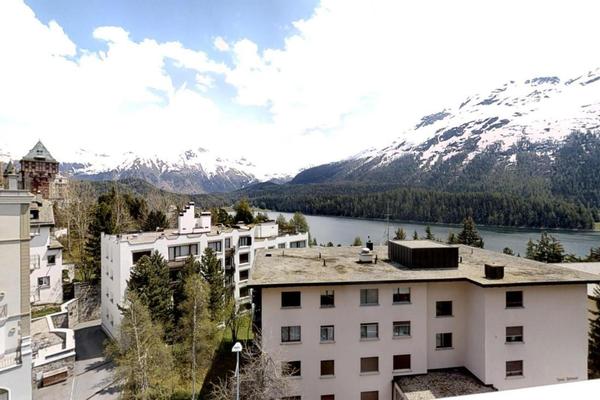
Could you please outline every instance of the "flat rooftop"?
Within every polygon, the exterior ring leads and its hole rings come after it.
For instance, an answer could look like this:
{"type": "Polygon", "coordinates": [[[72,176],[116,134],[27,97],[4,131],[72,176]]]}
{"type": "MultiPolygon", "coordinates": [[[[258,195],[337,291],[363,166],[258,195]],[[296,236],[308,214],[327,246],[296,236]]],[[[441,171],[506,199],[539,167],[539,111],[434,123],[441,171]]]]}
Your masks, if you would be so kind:
{"type": "MultiPolygon", "coordinates": [[[[257,251],[249,282],[249,286],[299,286],[333,284],[354,284],[379,282],[469,281],[481,286],[496,286],[583,283],[600,283],[600,276],[551,264],[547,264],[487,250],[459,245],[459,256],[462,261],[458,263],[458,268],[409,268],[388,259],[387,246],[376,246],[373,251],[377,258],[377,263],[367,264],[358,262],[359,247],[320,247],[289,249],[262,249],[257,251]],[[484,272],[484,264],[504,265],[504,278],[497,280],[486,279],[484,272]]],[[[425,247],[423,241],[418,246],[425,247]]]]}
{"type": "Polygon", "coordinates": [[[395,381],[408,400],[430,400],[455,396],[459,396],[484,393],[495,392],[493,388],[484,385],[466,370],[462,368],[456,368],[447,370],[431,371],[423,375],[417,375],[396,377],[395,381]]]}
{"type": "Polygon", "coordinates": [[[445,248],[454,247],[456,246],[451,246],[444,243],[434,241],[426,240],[392,240],[391,242],[395,243],[400,244],[408,248],[414,249],[429,248],[445,248]]]}
{"type": "Polygon", "coordinates": [[[216,225],[218,226],[211,226],[210,232],[204,233],[186,233],[180,234],[178,229],[165,229],[162,231],[140,232],[136,233],[129,233],[118,235],[109,235],[114,237],[118,237],[120,241],[127,241],[128,243],[133,245],[138,244],[150,244],[155,242],[160,239],[175,239],[179,237],[184,236],[191,238],[198,238],[204,235],[213,236],[219,236],[220,234],[227,233],[237,230],[241,232],[250,231],[251,227],[249,226],[241,228],[235,228],[216,225]]]}

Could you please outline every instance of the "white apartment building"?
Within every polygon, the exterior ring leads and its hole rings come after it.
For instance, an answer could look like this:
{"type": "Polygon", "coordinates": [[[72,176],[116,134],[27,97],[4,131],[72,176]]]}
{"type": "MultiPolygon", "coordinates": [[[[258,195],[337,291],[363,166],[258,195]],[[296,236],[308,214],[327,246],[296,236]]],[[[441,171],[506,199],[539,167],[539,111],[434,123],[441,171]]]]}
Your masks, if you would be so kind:
{"type": "Polygon", "coordinates": [[[31,226],[31,232],[32,238],[30,244],[30,297],[31,303],[35,305],[44,304],[61,304],[63,299],[62,280],[62,251],[63,247],[53,236],[52,232],[54,225],[54,216],[52,202],[44,199],[38,194],[32,203],[30,208],[31,226]]]}
{"type": "Polygon", "coordinates": [[[29,208],[33,196],[26,192],[14,190],[0,190],[0,299],[0,400],[13,400],[32,399],[31,381],[32,370],[31,359],[30,308],[29,299],[29,263],[30,219],[29,208]]]}
{"type": "Polygon", "coordinates": [[[195,217],[195,203],[190,203],[178,217],[178,228],[161,231],[116,235],[101,235],[101,282],[102,298],[101,305],[102,327],[110,336],[116,336],[122,315],[116,306],[123,305],[124,296],[131,270],[136,262],[143,256],[157,251],[166,259],[173,270],[181,268],[188,257],[193,254],[199,260],[207,247],[213,248],[225,271],[226,275],[233,286],[235,298],[246,306],[251,305],[247,283],[257,249],[300,248],[308,246],[308,234],[280,235],[278,226],[273,220],[255,225],[242,225],[231,227],[212,225],[210,212],[202,212],[199,218],[195,217]]]}
{"type": "Polygon", "coordinates": [[[503,390],[587,379],[587,283],[598,282],[598,276],[467,246],[450,246],[428,241],[392,241],[386,246],[364,251],[360,256],[357,247],[314,248],[258,251],[250,279],[255,312],[254,323],[261,332],[264,349],[293,373],[291,377],[295,392],[291,399],[352,400],[403,399],[402,378],[450,368],[466,368],[482,385],[503,390]]]}

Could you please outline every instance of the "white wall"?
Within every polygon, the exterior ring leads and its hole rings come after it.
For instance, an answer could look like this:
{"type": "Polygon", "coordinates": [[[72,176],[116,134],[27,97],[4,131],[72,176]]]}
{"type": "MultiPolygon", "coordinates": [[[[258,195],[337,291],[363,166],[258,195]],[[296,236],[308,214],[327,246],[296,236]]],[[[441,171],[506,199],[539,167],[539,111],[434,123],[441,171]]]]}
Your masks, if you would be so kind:
{"type": "Polygon", "coordinates": [[[48,249],[51,238],[51,230],[50,226],[41,226],[37,235],[33,236],[30,245],[30,254],[32,267],[30,267],[30,292],[32,304],[62,303],[63,292],[62,289],[62,249],[48,249]],[[46,276],[50,278],[50,286],[38,286],[38,278],[46,276]],[[48,260],[48,256],[55,255],[55,265],[49,265],[48,260]]]}

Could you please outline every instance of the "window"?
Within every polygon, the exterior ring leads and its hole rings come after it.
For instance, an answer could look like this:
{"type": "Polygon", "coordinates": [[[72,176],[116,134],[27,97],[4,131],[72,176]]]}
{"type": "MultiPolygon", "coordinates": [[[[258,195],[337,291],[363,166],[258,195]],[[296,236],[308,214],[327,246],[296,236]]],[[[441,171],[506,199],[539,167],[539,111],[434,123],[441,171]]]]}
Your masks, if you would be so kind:
{"type": "Polygon", "coordinates": [[[295,292],[282,292],[281,295],[281,307],[284,308],[301,307],[301,292],[297,291],[293,291],[295,292]]]}
{"type": "Polygon", "coordinates": [[[360,331],[361,339],[374,339],[378,338],[378,323],[365,323],[360,325],[360,331]]]}
{"type": "Polygon", "coordinates": [[[137,264],[138,262],[142,257],[146,256],[150,257],[151,255],[151,251],[149,250],[145,251],[132,252],[132,262],[133,264],[137,264]]]}
{"type": "Polygon", "coordinates": [[[221,252],[222,250],[222,242],[220,241],[211,241],[213,242],[208,242],[208,248],[210,248],[214,251],[212,252],[221,252]]]}
{"type": "Polygon", "coordinates": [[[306,241],[302,240],[303,241],[298,241],[290,242],[290,248],[305,248],[306,246],[306,241]]]}
{"type": "Polygon", "coordinates": [[[321,308],[327,308],[334,307],[335,303],[334,295],[334,291],[332,290],[327,290],[323,292],[321,292],[320,300],[320,304],[321,308]]]}
{"type": "Polygon", "coordinates": [[[230,269],[232,267],[233,263],[233,257],[231,256],[226,256],[225,259],[225,265],[226,269],[230,269]]]}
{"type": "Polygon", "coordinates": [[[395,288],[393,294],[393,304],[399,304],[410,303],[411,299],[410,294],[410,288],[395,288]]]}
{"type": "Polygon", "coordinates": [[[188,257],[190,255],[198,255],[198,244],[192,244],[170,247],[169,248],[169,260],[174,260],[178,258],[188,257]]]}
{"type": "Polygon", "coordinates": [[[286,244],[284,243],[280,243],[279,245],[278,243],[278,248],[286,248],[286,244]]]}
{"type": "Polygon", "coordinates": [[[47,258],[48,265],[55,265],[56,263],[56,255],[48,255],[47,258]]]}
{"type": "Polygon", "coordinates": [[[231,247],[231,238],[225,238],[224,242],[226,243],[224,245],[226,249],[230,249],[231,247]]]}
{"type": "Polygon", "coordinates": [[[335,395],[333,394],[330,394],[326,395],[321,395],[321,400],[335,400],[335,395]]]}
{"type": "Polygon", "coordinates": [[[251,246],[252,242],[252,238],[249,236],[241,236],[238,243],[239,247],[250,246],[251,246]]]}
{"type": "Polygon", "coordinates": [[[523,307],[523,292],[521,291],[507,291],[506,294],[506,308],[518,308],[523,307]]]}
{"type": "Polygon", "coordinates": [[[361,395],[360,400],[378,400],[378,391],[370,391],[366,392],[361,392],[361,395]]]}
{"type": "Polygon", "coordinates": [[[377,372],[379,371],[378,364],[378,357],[365,357],[360,359],[360,372],[362,373],[377,372]]]}
{"type": "Polygon", "coordinates": [[[522,360],[519,360],[515,361],[507,361],[506,364],[506,377],[524,376],[523,375],[523,362],[522,360]]]}
{"type": "Polygon", "coordinates": [[[300,342],[301,340],[301,326],[286,326],[281,328],[281,342],[283,343],[296,342],[300,342]]]}
{"type": "Polygon", "coordinates": [[[249,276],[249,270],[242,270],[240,271],[239,272],[239,280],[241,281],[248,280],[249,276]]]}
{"type": "Polygon", "coordinates": [[[282,371],[284,375],[291,376],[301,376],[301,361],[291,361],[287,362],[283,362],[282,365],[282,371]]]}
{"type": "Polygon", "coordinates": [[[451,316],[452,316],[452,301],[437,301],[436,304],[436,317],[451,316]]]}
{"type": "Polygon", "coordinates": [[[249,253],[240,253],[239,256],[239,260],[240,264],[244,264],[249,263],[249,253]]]}
{"type": "Polygon", "coordinates": [[[334,360],[322,360],[320,363],[320,375],[323,376],[333,376],[335,375],[335,371],[334,360]]]}
{"type": "Polygon", "coordinates": [[[523,342],[523,327],[521,326],[514,326],[510,327],[506,327],[506,342],[509,343],[519,342],[523,342]]]}
{"type": "Polygon", "coordinates": [[[436,348],[439,349],[448,348],[452,348],[452,333],[439,333],[437,334],[436,335],[436,348]]]}
{"type": "Polygon", "coordinates": [[[239,290],[240,298],[248,297],[249,295],[249,288],[247,287],[241,287],[239,290]]]}
{"type": "Polygon", "coordinates": [[[360,304],[361,306],[370,305],[378,305],[378,289],[361,289],[360,292],[360,304]]]}
{"type": "Polygon", "coordinates": [[[394,355],[393,358],[393,369],[394,371],[403,370],[407,370],[411,368],[411,358],[410,354],[405,354],[401,355],[394,355]]]}
{"type": "Polygon", "coordinates": [[[333,342],[334,340],[334,326],[332,325],[327,325],[325,326],[321,326],[320,329],[320,341],[323,342],[333,342]]]}
{"type": "Polygon", "coordinates": [[[38,287],[49,287],[50,285],[50,277],[48,276],[44,276],[42,277],[38,277],[38,287]]]}
{"type": "Polygon", "coordinates": [[[397,321],[393,322],[393,336],[394,338],[399,337],[403,337],[410,336],[411,334],[411,325],[410,321],[397,321]]]}

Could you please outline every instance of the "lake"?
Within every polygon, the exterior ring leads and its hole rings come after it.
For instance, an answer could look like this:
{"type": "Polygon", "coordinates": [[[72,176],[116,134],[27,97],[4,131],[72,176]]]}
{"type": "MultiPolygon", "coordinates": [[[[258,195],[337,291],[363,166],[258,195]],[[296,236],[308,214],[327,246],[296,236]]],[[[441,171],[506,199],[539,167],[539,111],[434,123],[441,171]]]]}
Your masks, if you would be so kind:
{"type": "MultiPolygon", "coordinates": [[[[353,243],[355,237],[360,236],[364,244],[369,236],[375,244],[385,243],[387,223],[383,221],[338,217],[305,215],[310,228],[311,237],[315,237],[319,244],[325,244],[330,241],[335,244],[349,245],[353,243]]],[[[501,251],[505,247],[510,247],[517,254],[525,255],[528,239],[539,240],[541,230],[535,229],[528,229],[478,226],[478,230],[483,238],[486,249],[501,251]]],[[[600,232],[590,231],[573,231],[551,230],[551,234],[561,241],[567,253],[583,256],[589,254],[590,247],[600,247],[600,232]]],[[[427,224],[408,222],[391,221],[389,225],[390,238],[393,238],[395,229],[401,227],[406,231],[407,239],[411,239],[416,229],[420,237],[425,235],[425,228],[427,224]]],[[[435,237],[445,241],[450,231],[457,233],[463,228],[457,225],[447,225],[431,224],[431,229],[435,237]]],[[[280,213],[287,219],[291,218],[292,213],[268,211],[269,217],[275,219],[280,213]]]]}

